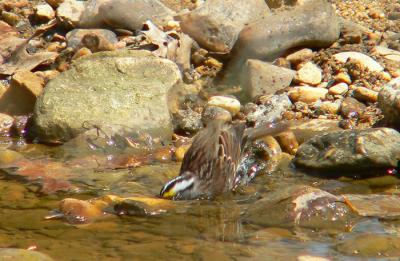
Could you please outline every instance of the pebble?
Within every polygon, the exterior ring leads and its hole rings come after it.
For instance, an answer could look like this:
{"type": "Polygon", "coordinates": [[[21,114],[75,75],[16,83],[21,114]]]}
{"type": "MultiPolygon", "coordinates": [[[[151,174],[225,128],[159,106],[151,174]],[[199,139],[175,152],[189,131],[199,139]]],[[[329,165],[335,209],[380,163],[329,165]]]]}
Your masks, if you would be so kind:
{"type": "Polygon", "coordinates": [[[313,52],[311,49],[305,48],[288,55],[286,58],[290,63],[296,65],[309,59],[313,56],[313,52]]]}
{"type": "Polygon", "coordinates": [[[357,117],[362,114],[363,114],[366,109],[366,106],[362,103],[355,99],[350,97],[348,97],[344,99],[343,100],[340,107],[340,112],[343,117],[348,118],[352,118],[357,117]]]}
{"type": "Polygon", "coordinates": [[[348,92],[349,86],[345,83],[343,82],[335,85],[334,85],[328,90],[329,94],[336,95],[342,95],[348,92]]]}
{"type": "Polygon", "coordinates": [[[294,135],[293,131],[286,131],[277,135],[276,138],[281,147],[282,151],[288,153],[292,155],[295,155],[299,146],[299,144],[297,140],[295,135],[294,135]]]}
{"type": "Polygon", "coordinates": [[[397,127],[400,127],[400,77],[394,79],[387,84],[383,86],[382,90],[379,92],[378,101],[378,106],[382,111],[385,117],[385,121],[397,127]]]}
{"type": "Polygon", "coordinates": [[[328,90],[323,88],[318,88],[307,86],[300,86],[296,87],[293,87],[288,93],[289,97],[292,102],[296,102],[299,101],[304,102],[308,104],[318,101],[318,100],[326,98],[326,96],[328,92],[328,90]]]}
{"type": "Polygon", "coordinates": [[[191,144],[185,144],[180,146],[175,150],[174,157],[175,155],[175,160],[179,162],[181,162],[183,159],[185,154],[189,148],[190,148],[191,144]]]}
{"type": "Polygon", "coordinates": [[[322,72],[320,68],[318,66],[311,62],[306,62],[297,72],[297,74],[295,79],[299,82],[312,85],[316,85],[320,83],[321,83],[322,77],[322,72]]]}
{"type": "Polygon", "coordinates": [[[298,256],[297,259],[299,261],[331,261],[331,259],[328,259],[323,257],[307,255],[301,255],[303,256],[298,256]]]}
{"type": "Polygon", "coordinates": [[[338,113],[340,106],[340,102],[322,101],[324,102],[319,103],[317,107],[320,112],[322,112],[322,114],[331,114],[335,115],[338,113]]]}
{"type": "Polygon", "coordinates": [[[360,101],[365,102],[377,102],[378,98],[378,92],[371,90],[365,87],[356,87],[353,92],[355,98],[360,101]]]}
{"type": "Polygon", "coordinates": [[[358,62],[369,69],[372,72],[380,72],[384,70],[384,68],[376,61],[370,57],[362,53],[358,52],[342,52],[334,55],[333,56],[336,60],[342,63],[345,63],[350,59],[354,60],[358,62]]]}
{"type": "Polygon", "coordinates": [[[341,72],[336,75],[335,76],[334,78],[336,82],[338,82],[342,83],[342,82],[347,84],[351,84],[352,82],[351,77],[347,74],[349,73],[341,72]]]}
{"type": "Polygon", "coordinates": [[[36,14],[36,18],[40,21],[48,21],[54,18],[55,18],[55,13],[52,7],[48,4],[40,4],[35,7],[36,11],[35,16],[36,14]]]}
{"type": "Polygon", "coordinates": [[[214,96],[210,98],[207,103],[208,106],[215,106],[220,107],[230,112],[233,116],[237,114],[240,110],[241,105],[239,101],[236,98],[224,96],[214,96]]]}
{"type": "Polygon", "coordinates": [[[72,58],[72,60],[75,60],[81,57],[85,56],[90,55],[92,54],[91,50],[85,47],[83,47],[76,51],[76,52],[72,58]]]}
{"type": "Polygon", "coordinates": [[[231,122],[232,120],[232,116],[230,112],[223,108],[215,106],[206,106],[202,114],[202,121],[206,126],[208,122],[215,120],[221,120],[225,122],[231,122]]]}

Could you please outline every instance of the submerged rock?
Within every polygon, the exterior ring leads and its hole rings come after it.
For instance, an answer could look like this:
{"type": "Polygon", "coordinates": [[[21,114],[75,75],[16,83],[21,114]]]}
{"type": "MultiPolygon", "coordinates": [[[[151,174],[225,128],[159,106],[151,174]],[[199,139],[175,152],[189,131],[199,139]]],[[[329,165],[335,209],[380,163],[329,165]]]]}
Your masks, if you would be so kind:
{"type": "Polygon", "coordinates": [[[400,77],[399,77],[386,84],[379,93],[378,98],[378,106],[382,111],[385,117],[386,121],[396,127],[400,127],[400,77]]]}
{"type": "Polygon", "coordinates": [[[146,51],[128,51],[126,52],[103,52],[79,59],[69,70],[61,74],[47,84],[44,92],[39,98],[35,106],[34,116],[35,130],[40,140],[49,142],[60,141],[66,141],[87,130],[87,126],[108,127],[116,133],[121,129],[131,128],[133,132],[139,130],[158,136],[169,139],[172,133],[172,126],[167,104],[167,94],[169,90],[181,77],[178,67],[171,61],[159,58],[146,51]]]}
{"type": "Polygon", "coordinates": [[[272,61],[289,49],[297,46],[320,47],[328,46],[337,40],[340,32],[339,27],[339,23],[334,10],[330,3],[324,0],[311,0],[300,6],[297,6],[288,11],[278,12],[268,15],[261,19],[244,27],[232,51],[232,60],[228,63],[225,80],[228,81],[236,79],[243,65],[247,59],[258,59],[266,61],[272,61]]]}
{"type": "Polygon", "coordinates": [[[316,188],[300,185],[295,185],[279,189],[271,193],[264,198],[256,202],[247,209],[245,216],[245,220],[252,223],[264,226],[292,226],[297,225],[305,227],[332,229],[345,229],[352,217],[351,211],[340,198],[334,195],[316,188]],[[272,208],[275,211],[265,211],[272,208]]]}
{"type": "Polygon", "coordinates": [[[246,0],[208,0],[198,8],[188,13],[179,16],[179,20],[181,20],[181,27],[184,32],[189,35],[201,45],[207,49],[216,52],[228,53],[231,49],[235,42],[239,33],[244,26],[249,23],[258,20],[270,11],[264,0],[254,0],[250,1],[246,0]]]}
{"type": "Polygon", "coordinates": [[[340,172],[338,173],[347,172],[352,173],[356,176],[361,175],[365,172],[373,171],[379,169],[393,167],[397,167],[397,161],[400,160],[400,135],[396,130],[387,128],[375,128],[377,129],[339,131],[317,136],[302,144],[298,150],[294,162],[297,166],[317,170],[324,175],[325,171],[340,172]]]}
{"type": "Polygon", "coordinates": [[[356,254],[363,257],[374,257],[379,258],[383,256],[388,258],[393,257],[400,257],[400,238],[397,236],[383,235],[371,234],[360,234],[350,239],[344,240],[344,242],[340,242],[336,247],[338,251],[348,255],[356,254]]]}
{"type": "Polygon", "coordinates": [[[400,207],[399,203],[400,197],[396,195],[387,195],[377,194],[363,195],[351,194],[343,195],[345,201],[351,208],[353,210],[362,216],[385,218],[391,219],[400,217],[400,207]]]}

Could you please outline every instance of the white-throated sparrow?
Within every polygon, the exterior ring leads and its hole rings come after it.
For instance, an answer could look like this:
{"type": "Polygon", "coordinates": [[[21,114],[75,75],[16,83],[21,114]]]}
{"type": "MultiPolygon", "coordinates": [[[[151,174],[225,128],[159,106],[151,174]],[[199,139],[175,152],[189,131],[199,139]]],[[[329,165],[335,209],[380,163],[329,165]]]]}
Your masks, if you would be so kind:
{"type": "Polygon", "coordinates": [[[197,133],[191,146],[184,156],[179,176],[165,184],[160,193],[161,197],[175,200],[184,199],[208,198],[233,190],[240,180],[240,177],[236,173],[246,143],[267,135],[274,135],[287,129],[289,125],[285,123],[273,124],[269,124],[255,128],[245,129],[245,123],[228,124],[223,121],[216,120],[208,124],[206,128],[197,133]]]}

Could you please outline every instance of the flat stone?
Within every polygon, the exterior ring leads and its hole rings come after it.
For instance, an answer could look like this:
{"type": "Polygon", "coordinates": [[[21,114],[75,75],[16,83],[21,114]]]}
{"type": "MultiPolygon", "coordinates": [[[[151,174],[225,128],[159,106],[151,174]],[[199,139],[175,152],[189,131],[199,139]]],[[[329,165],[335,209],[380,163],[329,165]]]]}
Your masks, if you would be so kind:
{"type": "Polygon", "coordinates": [[[332,86],[332,87],[329,88],[328,93],[334,95],[343,95],[348,92],[349,87],[346,83],[342,82],[332,86]]]}
{"type": "Polygon", "coordinates": [[[303,122],[301,121],[296,123],[292,125],[291,130],[294,132],[297,139],[300,144],[310,139],[315,136],[327,133],[328,132],[332,132],[342,130],[339,126],[339,121],[337,120],[321,119],[309,119],[311,120],[306,120],[303,122]]]}
{"type": "Polygon", "coordinates": [[[245,64],[242,72],[241,79],[241,83],[242,90],[246,98],[252,99],[260,95],[264,95],[273,94],[277,91],[282,89],[288,87],[292,81],[295,75],[295,71],[285,68],[276,66],[269,63],[258,60],[249,59],[245,64]]]}
{"type": "Polygon", "coordinates": [[[264,0],[254,0],[250,1],[244,0],[208,0],[198,8],[188,13],[179,16],[178,19],[181,20],[181,25],[182,31],[190,36],[206,49],[217,52],[228,53],[233,46],[240,32],[245,25],[261,18],[270,11],[264,0]]]}
{"type": "Polygon", "coordinates": [[[297,71],[296,80],[299,82],[312,85],[317,85],[321,83],[322,77],[322,72],[320,68],[318,66],[311,62],[307,62],[297,71]]]}
{"type": "Polygon", "coordinates": [[[390,124],[395,126],[400,127],[400,77],[398,77],[389,82],[388,84],[384,85],[378,96],[378,106],[382,111],[386,121],[390,124]]]}
{"type": "Polygon", "coordinates": [[[52,7],[48,4],[40,4],[35,7],[36,11],[36,13],[35,14],[37,19],[41,21],[48,21],[54,18],[55,18],[55,13],[52,7]]]}
{"type": "Polygon", "coordinates": [[[358,100],[364,102],[373,102],[371,103],[377,102],[378,98],[378,92],[375,91],[367,88],[365,87],[356,87],[353,91],[354,97],[358,100]]]}
{"type": "Polygon", "coordinates": [[[338,251],[347,255],[354,255],[356,252],[359,256],[366,257],[375,257],[375,259],[381,259],[382,256],[390,258],[391,257],[396,257],[400,256],[400,238],[396,235],[393,236],[389,235],[382,235],[375,233],[362,234],[358,234],[351,238],[345,240],[337,244],[334,248],[338,251]]]}
{"type": "Polygon", "coordinates": [[[65,0],[64,2],[60,4],[56,11],[56,15],[57,17],[61,22],[65,26],[68,28],[74,28],[78,26],[80,19],[81,16],[85,8],[85,2],[76,0],[65,0]]]}
{"type": "Polygon", "coordinates": [[[23,115],[28,114],[33,112],[33,109],[36,102],[37,98],[41,93],[43,89],[44,85],[44,80],[40,77],[29,71],[21,71],[13,75],[10,86],[0,98],[0,111],[12,115],[23,115]]]}
{"type": "Polygon", "coordinates": [[[370,57],[362,53],[358,52],[342,52],[334,55],[333,56],[336,60],[342,63],[345,63],[350,59],[354,60],[358,62],[367,68],[372,72],[380,72],[384,70],[384,68],[376,61],[370,57]]]}
{"type": "Polygon", "coordinates": [[[389,60],[396,62],[400,62],[400,52],[383,46],[377,46],[372,49],[372,53],[383,57],[384,59],[389,60]]]}
{"type": "Polygon", "coordinates": [[[66,141],[87,130],[84,125],[97,126],[105,130],[109,129],[114,133],[142,131],[163,138],[170,139],[172,132],[172,126],[167,103],[167,94],[170,88],[182,78],[178,68],[172,61],[156,57],[147,51],[116,51],[114,52],[101,52],[81,58],[75,62],[69,70],[62,73],[47,84],[45,90],[36,103],[34,113],[35,127],[38,137],[44,141],[66,141]]]}
{"type": "Polygon", "coordinates": [[[310,104],[319,100],[325,99],[327,94],[328,94],[328,90],[324,88],[320,88],[307,86],[300,86],[296,87],[293,87],[288,93],[289,96],[292,102],[296,102],[299,101],[304,102],[308,104],[310,104]]]}
{"type": "Polygon", "coordinates": [[[350,194],[342,195],[348,205],[358,214],[362,216],[384,218],[396,218],[400,217],[400,206],[398,203],[400,199],[399,195],[392,195],[372,194],[366,195],[350,194]]]}
{"type": "Polygon", "coordinates": [[[400,135],[396,130],[387,128],[375,128],[377,129],[353,130],[347,130],[329,133],[313,137],[299,147],[294,162],[296,166],[310,169],[317,170],[320,175],[328,175],[333,172],[337,172],[342,175],[346,173],[356,176],[368,175],[371,170],[384,169],[397,166],[397,163],[400,158],[400,135]]]}
{"type": "Polygon", "coordinates": [[[239,101],[236,98],[224,96],[214,96],[210,98],[207,103],[208,106],[215,106],[220,107],[228,111],[232,114],[232,116],[236,115],[240,110],[241,105],[239,101]]]}
{"type": "Polygon", "coordinates": [[[323,0],[311,0],[302,5],[296,6],[287,11],[272,13],[244,27],[240,34],[238,39],[232,51],[232,58],[228,64],[225,71],[224,79],[227,83],[235,81],[245,62],[249,59],[257,59],[271,62],[282,55],[286,51],[293,48],[305,45],[310,48],[315,47],[325,47],[329,46],[337,40],[340,32],[339,23],[331,4],[323,0]]]}

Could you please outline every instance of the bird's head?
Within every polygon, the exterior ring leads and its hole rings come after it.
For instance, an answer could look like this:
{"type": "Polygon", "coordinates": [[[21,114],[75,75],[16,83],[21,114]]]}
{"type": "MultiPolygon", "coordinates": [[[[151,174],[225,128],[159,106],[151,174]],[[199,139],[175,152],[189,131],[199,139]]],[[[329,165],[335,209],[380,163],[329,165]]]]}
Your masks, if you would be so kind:
{"type": "Polygon", "coordinates": [[[171,180],[164,185],[160,192],[160,197],[167,199],[179,200],[192,199],[198,198],[201,194],[198,188],[198,178],[191,172],[184,172],[179,176],[171,180]]]}

